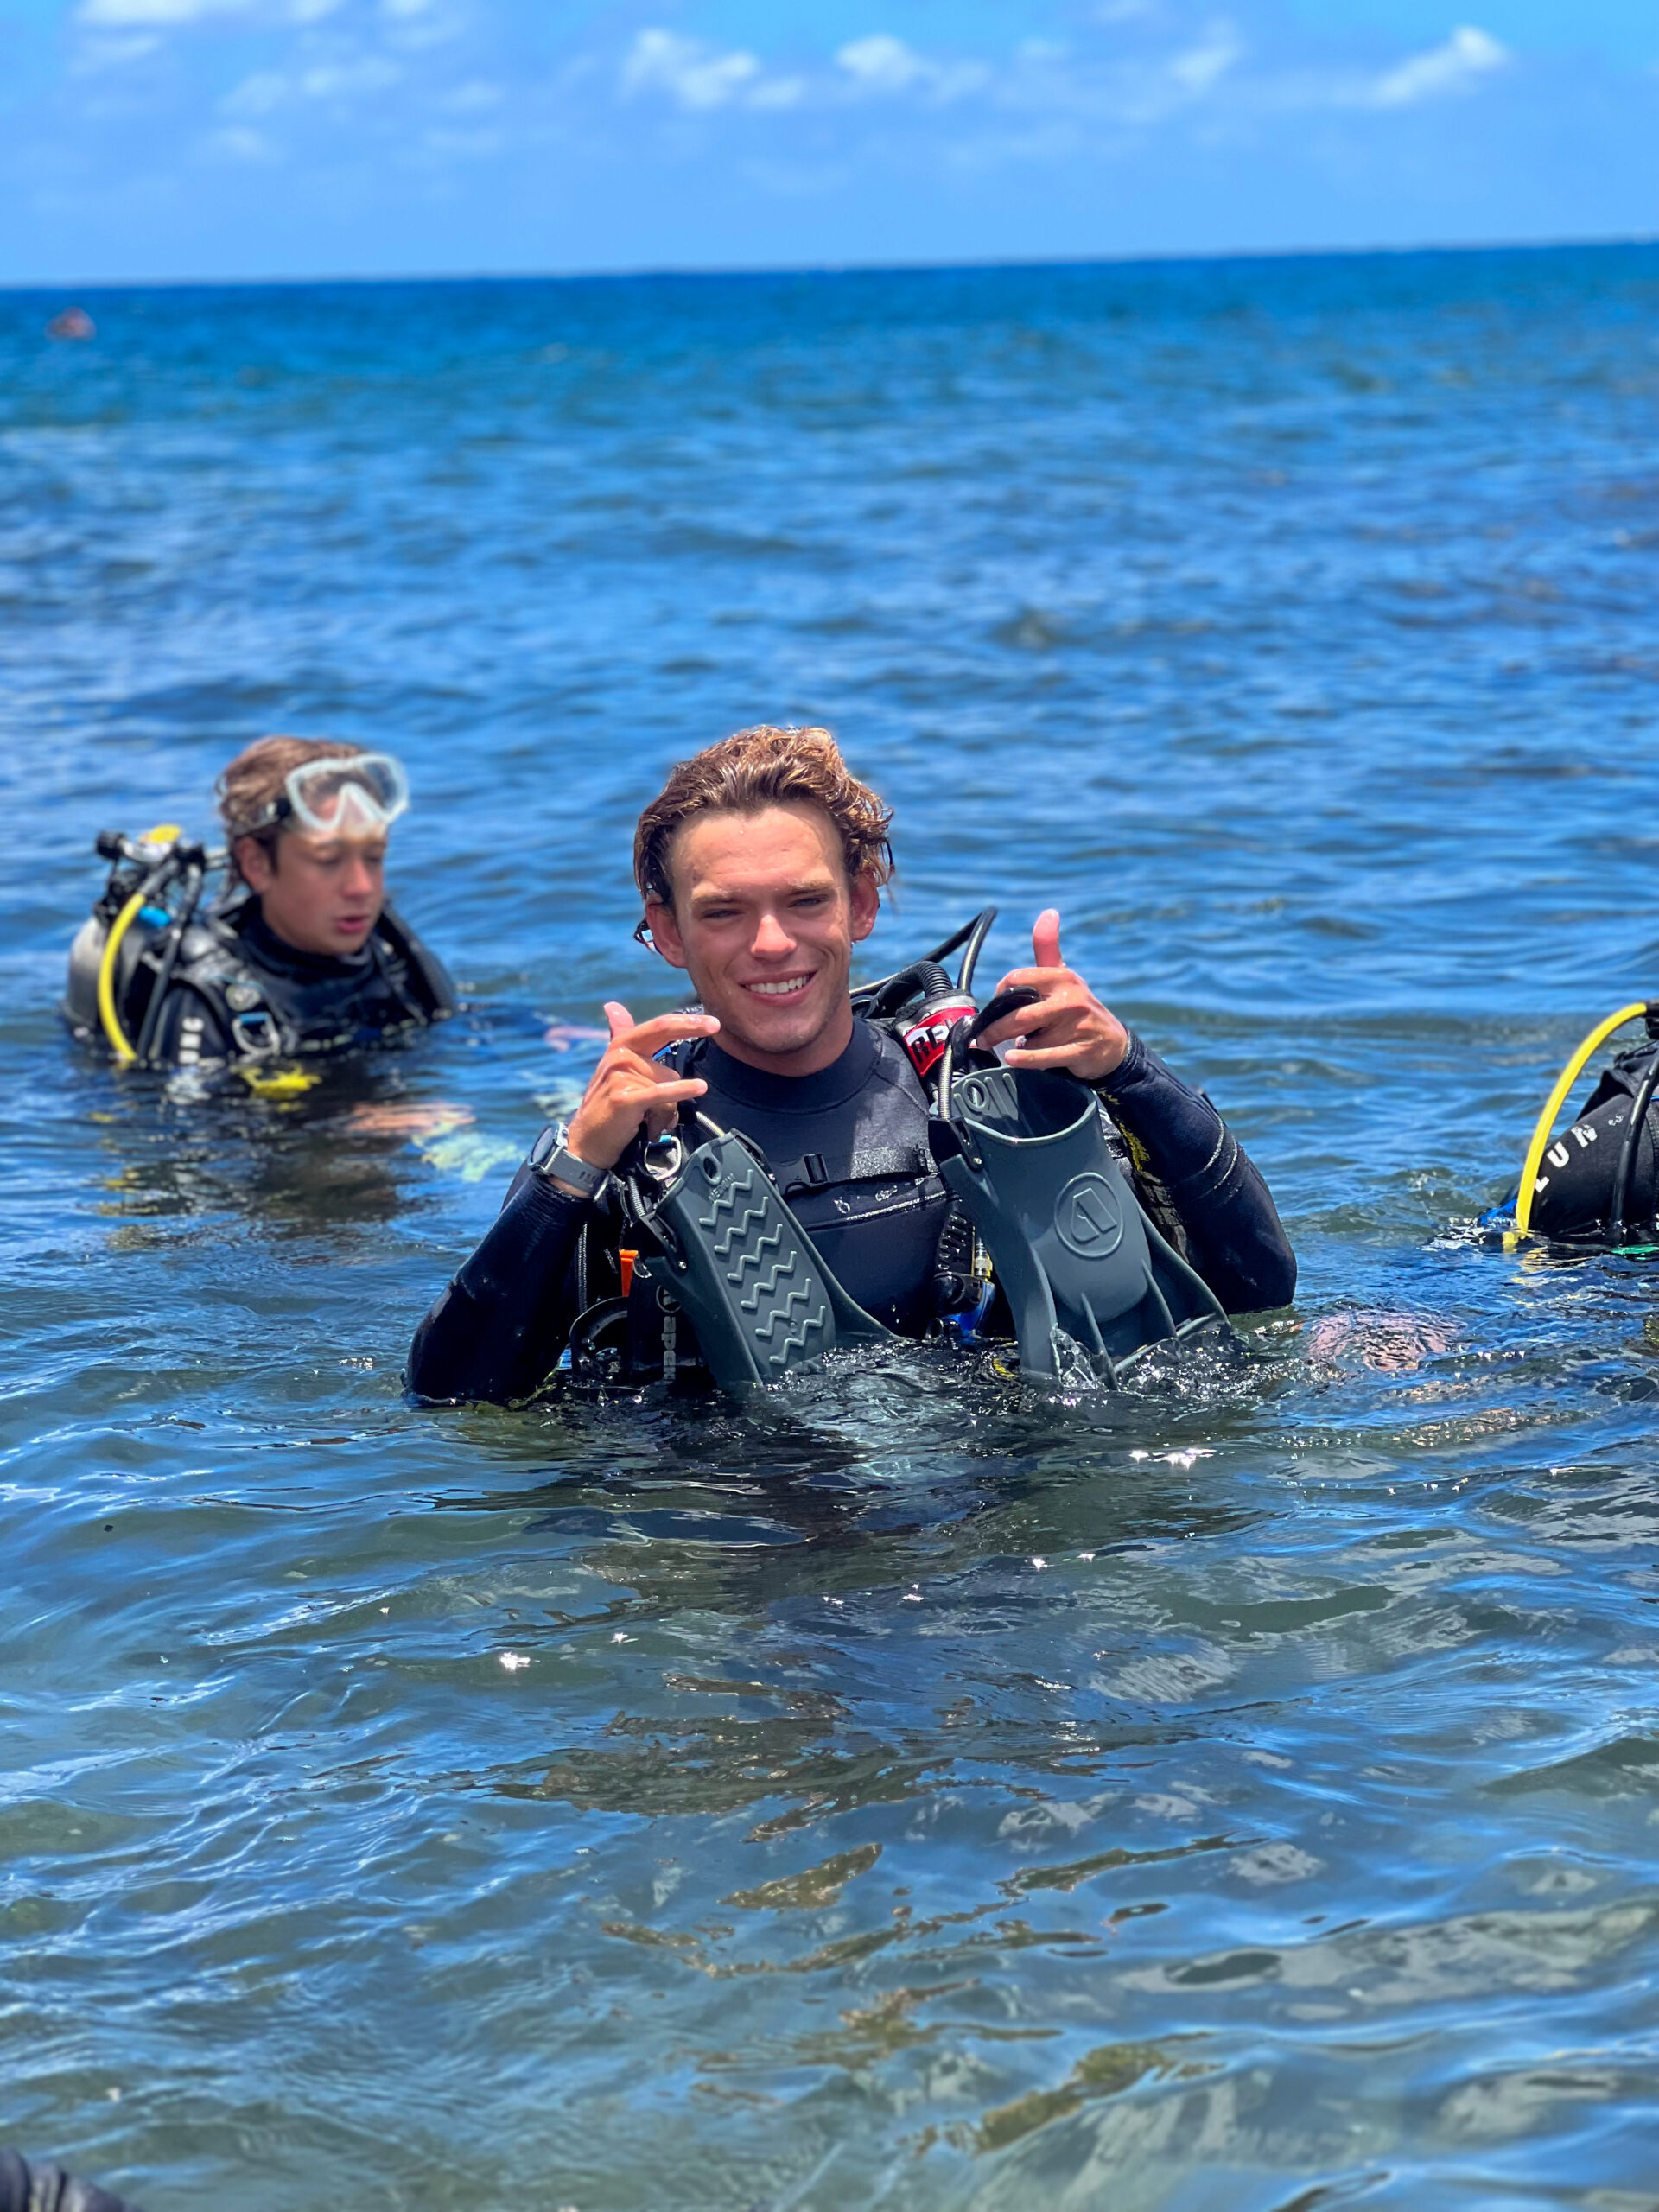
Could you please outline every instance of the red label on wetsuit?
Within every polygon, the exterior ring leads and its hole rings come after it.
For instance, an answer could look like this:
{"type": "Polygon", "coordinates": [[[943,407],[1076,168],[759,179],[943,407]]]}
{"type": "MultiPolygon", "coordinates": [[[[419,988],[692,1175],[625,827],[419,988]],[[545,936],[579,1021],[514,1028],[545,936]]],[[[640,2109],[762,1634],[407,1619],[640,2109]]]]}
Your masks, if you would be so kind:
{"type": "Polygon", "coordinates": [[[900,1032],[901,1039],[918,1075],[925,1079],[940,1059],[953,1027],[959,1020],[971,1017],[978,1011],[974,1001],[966,995],[935,1000],[923,1007],[917,1020],[900,1032]]]}

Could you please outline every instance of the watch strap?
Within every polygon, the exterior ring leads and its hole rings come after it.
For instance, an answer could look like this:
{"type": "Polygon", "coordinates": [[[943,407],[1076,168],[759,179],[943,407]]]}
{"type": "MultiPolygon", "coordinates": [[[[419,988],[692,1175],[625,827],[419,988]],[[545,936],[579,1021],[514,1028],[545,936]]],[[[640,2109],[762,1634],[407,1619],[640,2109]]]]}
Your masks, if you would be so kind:
{"type": "Polygon", "coordinates": [[[540,1179],[559,1184],[589,1203],[597,1200],[610,1179],[610,1171],[580,1160],[569,1150],[563,1125],[550,1125],[540,1133],[528,1156],[527,1164],[540,1179]]]}

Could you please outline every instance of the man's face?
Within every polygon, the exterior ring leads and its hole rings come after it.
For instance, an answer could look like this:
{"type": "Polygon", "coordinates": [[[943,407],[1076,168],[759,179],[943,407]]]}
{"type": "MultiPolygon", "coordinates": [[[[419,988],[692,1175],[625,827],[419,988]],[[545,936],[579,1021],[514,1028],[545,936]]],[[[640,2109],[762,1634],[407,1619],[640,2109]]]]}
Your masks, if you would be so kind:
{"type": "Polygon", "coordinates": [[[850,1039],[849,979],[852,946],[872,930],[878,912],[879,888],[867,875],[849,885],[839,836],[826,812],[814,804],[789,803],[750,814],[709,810],[693,817],[676,835],[667,857],[674,906],[648,903],[647,918],[656,944],[672,964],[687,969],[705,1009],[720,1019],[721,1047],[743,1062],[783,1074],[806,1075],[830,1064],[850,1039]]]}
{"type": "Polygon", "coordinates": [[[319,955],[346,956],[361,950],[379,917],[385,899],[384,869],[387,840],[383,833],[361,838],[338,838],[286,830],[278,838],[275,862],[257,842],[245,838],[238,847],[238,865],[260,901],[264,919],[277,937],[296,950],[319,955]]]}

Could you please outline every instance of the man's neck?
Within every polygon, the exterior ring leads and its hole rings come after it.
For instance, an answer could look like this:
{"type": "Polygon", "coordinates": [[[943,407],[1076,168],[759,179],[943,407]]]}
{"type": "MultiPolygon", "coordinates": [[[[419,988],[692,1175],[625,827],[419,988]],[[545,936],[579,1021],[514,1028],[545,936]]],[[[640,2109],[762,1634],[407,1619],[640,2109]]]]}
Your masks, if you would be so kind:
{"type": "Polygon", "coordinates": [[[288,959],[301,965],[319,966],[344,963],[350,957],[332,951],[319,951],[296,944],[274,924],[256,893],[251,902],[252,911],[250,918],[257,941],[262,938],[270,948],[288,959]]]}
{"type": "Polygon", "coordinates": [[[798,1078],[819,1073],[840,1058],[852,1041],[854,1019],[850,1001],[845,1001],[818,1035],[794,1052],[780,1054],[764,1052],[747,1045],[725,1029],[713,1040],[728,1057],[753,1069],[776,1077],[798,1078]]]}

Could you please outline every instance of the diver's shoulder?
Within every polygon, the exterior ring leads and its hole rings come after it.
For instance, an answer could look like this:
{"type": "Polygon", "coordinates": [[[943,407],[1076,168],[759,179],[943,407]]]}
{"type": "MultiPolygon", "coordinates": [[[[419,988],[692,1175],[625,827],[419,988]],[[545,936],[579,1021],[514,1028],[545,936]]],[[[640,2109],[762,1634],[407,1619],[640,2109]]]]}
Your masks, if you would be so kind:
{"type": "Polygon", "coordinates": [[[442,1020],[459,1011],[459,993],[448,966],[389,900],[383,907],[373,933],[414,977],[426,1002],[424,1011],[428,1020],[442,1020]]]}
{"type": "Polygon", "coordinates": [[[855,1027],[867,1033],[873,1047],[868,1080],[897,1089],[925,1105],[925,1094],[908,1053],[893,1031],[859,1014],[855,1017],[855,1027]]]}

